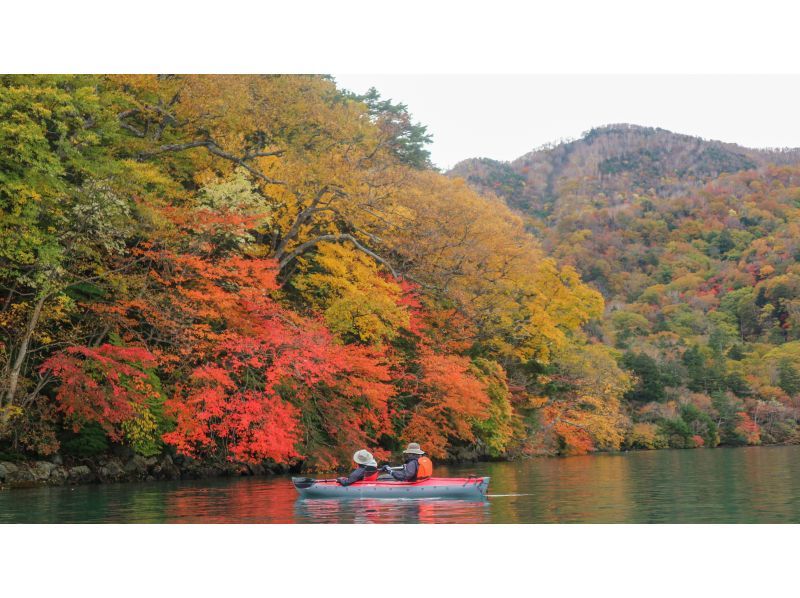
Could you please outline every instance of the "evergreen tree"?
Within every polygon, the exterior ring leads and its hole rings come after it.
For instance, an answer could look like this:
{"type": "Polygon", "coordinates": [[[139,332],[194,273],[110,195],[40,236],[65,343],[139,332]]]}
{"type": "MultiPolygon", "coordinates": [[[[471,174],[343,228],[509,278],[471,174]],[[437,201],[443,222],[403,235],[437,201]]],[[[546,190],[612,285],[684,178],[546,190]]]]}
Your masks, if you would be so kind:
{"type": "Polygon", "coordinates": [[[648,354],[627,352],[624,356],[622,362],[624,367],[632,371],[637,379],[637,383],[625,396],[627,400],[642,402],[663,401],[665,397],[665,378],[658,363],[648,354]]]}
{"type": "Polygon", "coordinates": [[[800,392],[800,373],[789,359],[784,358],[780,362],[778,367],[779,383],[779,387],[790,396],[792,396],[800,392]]]}

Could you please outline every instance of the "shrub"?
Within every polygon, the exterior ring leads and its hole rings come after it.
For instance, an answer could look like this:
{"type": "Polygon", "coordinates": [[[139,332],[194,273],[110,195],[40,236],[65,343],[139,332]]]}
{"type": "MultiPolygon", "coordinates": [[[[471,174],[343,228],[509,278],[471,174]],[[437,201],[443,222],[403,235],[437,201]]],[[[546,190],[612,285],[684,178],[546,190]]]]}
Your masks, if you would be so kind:
{"type": "Polygon", "coordinates": [[[668,447],[668,440],[663,435],[657,425],[652,423],[635,423],[631,429],[626,440],[626,446],[633,449],[659,449],[668,447]]]}
{"type": "Polygon", "coordinates": [[[85,425],[77,432],[67,431],[61,442],[62,451],[66,454],[78,457],[88,457],[98,455],[107,451],[109,447],[108,439],[103,429],[99,424],[93,422],[85,425]]]}

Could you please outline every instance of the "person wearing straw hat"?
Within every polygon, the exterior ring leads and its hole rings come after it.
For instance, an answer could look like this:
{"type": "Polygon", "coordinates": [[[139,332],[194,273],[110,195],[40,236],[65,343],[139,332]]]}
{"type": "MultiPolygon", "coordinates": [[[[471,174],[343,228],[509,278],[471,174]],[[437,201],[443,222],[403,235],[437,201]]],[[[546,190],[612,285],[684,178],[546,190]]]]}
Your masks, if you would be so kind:
{"type": "Polygon", "coordinates": [[[377,479],[378,473],[377,463],[372,454],[368,451],[364,449],[354,452],[353,459],[357,467],[350,473],[348,477],[340,477],[336,480],[343,486],[348,486],[359,481],[373,481],[377,479]]]}
{"type": "Polygon", "coordinates": [[[404,460],[404,464],[402,468],[394,469],[387,465],[383,466],[380,470],[390,474],[395,479],[401,481],[420,481],[428,478],[432,476],[433,466],[432,462],[421,448],[419,443],[409,443],[403,454],[404,460]]]}

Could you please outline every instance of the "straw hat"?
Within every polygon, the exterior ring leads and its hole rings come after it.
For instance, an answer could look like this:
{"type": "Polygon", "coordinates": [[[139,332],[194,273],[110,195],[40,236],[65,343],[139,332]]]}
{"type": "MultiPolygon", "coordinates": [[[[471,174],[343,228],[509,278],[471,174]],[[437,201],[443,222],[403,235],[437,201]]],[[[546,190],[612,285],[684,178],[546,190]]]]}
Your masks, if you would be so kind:
{"type": "Polygon", "coordinates": [[[354,462],[360,465],[373,465],[377,466],[373,456],[369,451],[363,449],[354,453],[353,458],[354,462]]]}
{"type": "Polygon", "coordinates": [[[423,450],[421,450],[419,443],[409,443],[407,447],[404,451],[404,453],[408,453],[420,455],[424,455],[425,454],[423,450]]]}

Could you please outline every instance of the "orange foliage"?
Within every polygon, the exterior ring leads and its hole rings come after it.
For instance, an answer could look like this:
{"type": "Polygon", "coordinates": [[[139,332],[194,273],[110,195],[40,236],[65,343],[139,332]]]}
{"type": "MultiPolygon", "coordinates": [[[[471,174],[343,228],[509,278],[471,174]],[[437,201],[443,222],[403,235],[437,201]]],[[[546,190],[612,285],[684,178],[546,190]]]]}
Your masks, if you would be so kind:
{"type": "Polygon", "coordinates": [[[761,443],[760,434],[760,429],[757,423],[754,422],[747,412],[742,411],[737,413],[740,420],[736,430],[739,433],[745,438],[748,445],[757,445],[761,443]]]}
{"type": "Polygon", "coordinates": [[[469,441],[475,439],[471,424],[474,419],[485,419],[489,416],[486,411],[489,401],[484,384],[471,373],[469,359],[452,355],[438,355],[427,352],[421,358],[420,362],[422,373],[419,379],[419,404],[414,408],[409,422],[403,432],[403,438],[407,441],[418,441],[424,439],[427,452],[436,458],[447,454],[448,437],[469,441]]]}

